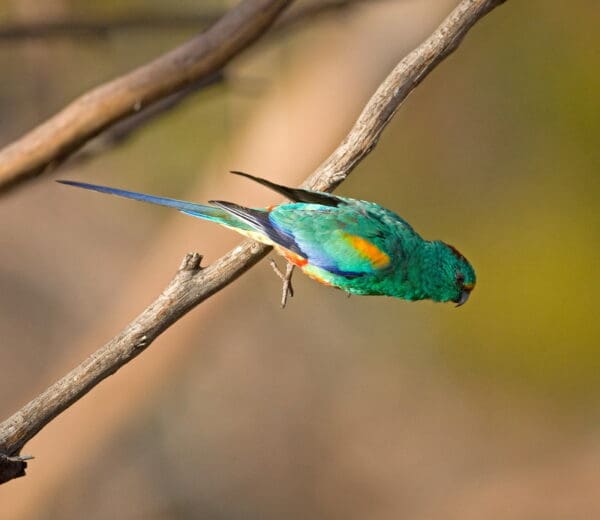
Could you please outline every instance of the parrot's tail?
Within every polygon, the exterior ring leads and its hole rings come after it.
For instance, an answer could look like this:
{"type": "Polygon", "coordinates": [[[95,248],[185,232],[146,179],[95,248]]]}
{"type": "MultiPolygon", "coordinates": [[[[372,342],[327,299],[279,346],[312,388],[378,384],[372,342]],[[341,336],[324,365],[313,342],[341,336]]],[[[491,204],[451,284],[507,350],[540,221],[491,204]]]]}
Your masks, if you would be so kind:
{"type": "Polygon", "coordinates": [[[241,231],[242,233],[256,231],[256,228],[250,225],[240,218],[225,209],[218,207],[199,204],[162,197],[155,196],[108,187],[75,181],[63,180],[58,180],[57,182],[68,185],[131,199],[163,206],[174,208],[186,214],[199,218],[215,222],[228,227],[241,231]]]}

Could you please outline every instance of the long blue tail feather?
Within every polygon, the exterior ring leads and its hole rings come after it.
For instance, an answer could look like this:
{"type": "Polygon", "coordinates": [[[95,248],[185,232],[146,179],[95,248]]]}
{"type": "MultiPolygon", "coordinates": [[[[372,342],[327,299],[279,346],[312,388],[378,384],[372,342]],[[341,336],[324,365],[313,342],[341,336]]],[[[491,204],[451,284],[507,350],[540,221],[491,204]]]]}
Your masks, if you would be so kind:
{"type": "Polygon", "coordinates": [[[98,185],[75,181],[65,180],[57,180],[59,183],[72,186],[135,200],[177,209],[183,213],[199,218],[212,221],[232,227],[238,228],[244,230],[253,229],[242,221],[223,209],[212,206],[205,205],[174,199],[149,195],[137,192],[130,191],[98,185]]]}

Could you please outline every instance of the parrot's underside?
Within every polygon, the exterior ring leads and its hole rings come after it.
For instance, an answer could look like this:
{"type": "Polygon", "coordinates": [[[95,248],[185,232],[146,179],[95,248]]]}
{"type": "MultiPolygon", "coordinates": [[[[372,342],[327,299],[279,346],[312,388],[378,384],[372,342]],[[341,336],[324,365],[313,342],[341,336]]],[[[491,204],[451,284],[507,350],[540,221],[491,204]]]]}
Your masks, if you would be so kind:
{"type": "Polygon", "coordinates": [[[211,201],[211,206],[187,202],[74,181],[58,181],[66,184],[174,208],[186,214],[221,224],[255,240],[273,246],[289,263],[285,274],[276,270],[284,281],[282,305],[292,293],[290,280],[293,267],[297,266],[307,275],[320,283],[338,288],[350,294],[392,296],[410,300],[452,301],[460,305],[464,304],[475,284],[475,273],[468,261],[453,247],[440,241],[429,241],[422,239],[404,219],[375,203],[337,196],[327,193],[286,187],[242,172],[232,172],[249,178],[278,192],[293,201],[264,209],[248,208],[224,201],[211,201]]]}

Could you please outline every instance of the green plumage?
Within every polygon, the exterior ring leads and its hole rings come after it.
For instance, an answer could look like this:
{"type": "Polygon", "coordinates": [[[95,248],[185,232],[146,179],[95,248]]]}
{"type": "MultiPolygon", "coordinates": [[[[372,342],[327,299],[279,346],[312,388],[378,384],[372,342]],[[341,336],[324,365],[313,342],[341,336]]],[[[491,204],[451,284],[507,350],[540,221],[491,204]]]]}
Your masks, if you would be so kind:
{"type": "Polygon", "coordinates": [[[409,300],[430,299],[441,302],[450,301],[463,302],[475,283],[475,273],[468,261],[455,249],[442,242],[425,240],[401,217],[375,203],[346,198],[338,197],[343,203],[334,208],[304,203],[286,204],[276,207],[269,216],[276,226],[293,236],[300,249],[310,261],[302,268],[309,276],[353,294],[368,295],[387,295],[409,300]],[[360,245],[366,245],[367,251],[361,250],[360,245]]]}

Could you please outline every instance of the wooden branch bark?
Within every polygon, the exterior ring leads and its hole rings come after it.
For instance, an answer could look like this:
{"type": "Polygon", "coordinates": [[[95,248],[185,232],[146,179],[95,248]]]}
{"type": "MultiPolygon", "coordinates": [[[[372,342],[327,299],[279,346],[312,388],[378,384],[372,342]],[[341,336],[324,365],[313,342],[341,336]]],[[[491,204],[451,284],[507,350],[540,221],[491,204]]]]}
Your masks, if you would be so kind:
{"type": "MultiPolygon", "coordinates": [[[[149,125],[180,106],[182,102],[202,90],[213,85],[223,82],[227,82],[227,66],[222,69],[207,75],[164,97],[138,112],[125,117],[111,125],[94,138],[88,140],[81,148],[70,155],[60,166],[78,166],[128,142],[130,138],[149,125]]],[[[345,10],[367,0],[328,0],[287,11],[278,19],[269,34],[264,37],[268,40],[283,34],[289,34],[290,30],[318,17],[329,15],[345,10]]],[[[211,16],[217,18],[216,14],[207,14],[198,17],[197,23],[204,19],[209,20],[211,16]]],[[[62,27],[67,22],[62,22],[58,27],[62,27]]],[[[3,32],[0,28],[0,40],[3,32]]],[[[143,20],[143,16],[135,19],[143,20]]],[[[2,191],[0,182],[0,192],[2,191]]]]}
{"type": "Polygon", "coordinates": [[[150,104],[192,83],[217,71],[267,30],[281,12],[290,4],[292,0],[243,0],[239,5],[228,12],[209,29],[195,38],[172,51],[129,73],[94,89],[74,101],[56,115],[0,151],[0,194],[60,162],[105,128],[150,104]]]}
{"type": "MultiPolygon", "coordinates": [[[[79,399],[105,378],[112,374],[147,348],[158,335],[196,306],[237,278],[266,255],[270,248],[247,240],[207,268],[200,268],[201,257],[195,253],[188,254],[175,276],[159,297],[120,333],[73,370],[0,425],[0,452],[8,456],[17,456],[26,442],[34,436],[51,420],[79,399]]],[[[355,166],[374,148],[383,130],[402,102],[436,65],[455,49],[469,29],[490,10],[504,2],[504,0],[462,0],[457,7],[428,39],[400,62],[375,92],[346,138],[324,163],[307,180],[303,186],[324,190],[331,190],[346,178],[355,166]]]]}

